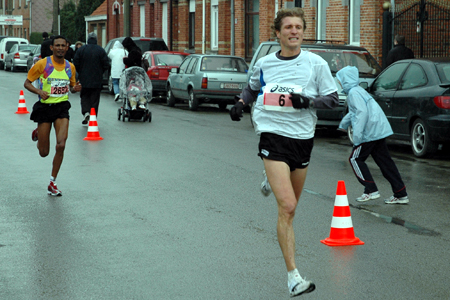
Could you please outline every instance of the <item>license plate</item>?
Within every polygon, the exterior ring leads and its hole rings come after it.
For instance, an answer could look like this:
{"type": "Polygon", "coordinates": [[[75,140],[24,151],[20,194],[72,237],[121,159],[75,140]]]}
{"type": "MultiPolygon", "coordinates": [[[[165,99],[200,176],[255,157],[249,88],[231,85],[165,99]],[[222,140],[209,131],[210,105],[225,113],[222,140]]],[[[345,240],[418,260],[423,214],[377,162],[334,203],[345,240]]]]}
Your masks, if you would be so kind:
{"type": "Polygon", "coordinates": [[[239,84],[235,83],[225,83],[224,86],[225,89],[239,89],[239,84]]]}

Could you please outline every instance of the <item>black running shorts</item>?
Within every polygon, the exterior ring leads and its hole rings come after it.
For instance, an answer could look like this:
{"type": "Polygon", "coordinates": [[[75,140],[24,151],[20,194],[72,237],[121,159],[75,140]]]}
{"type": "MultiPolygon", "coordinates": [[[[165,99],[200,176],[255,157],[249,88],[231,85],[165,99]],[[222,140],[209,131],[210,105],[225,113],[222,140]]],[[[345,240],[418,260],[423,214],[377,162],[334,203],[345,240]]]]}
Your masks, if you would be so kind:
{"type": "Polygon", "coordinates": [[[38,123],[53,123],[57,119],[65,118],[69,119],[69,110],[71,107],[70,101],[64,101],[59,103],[51,104],[45,104],[39,101],[33,105],[33,109],[31,114],[30,119],[38,123]]]}
{"type": "Polygon", "coordinates": [[[270,133],[262,133],[260,137],[258,156],[272,160],[285,162],[289,166],[291,171],[308,167],[313,146],[313,138],[304,140],[290,138],[270,133]]]}

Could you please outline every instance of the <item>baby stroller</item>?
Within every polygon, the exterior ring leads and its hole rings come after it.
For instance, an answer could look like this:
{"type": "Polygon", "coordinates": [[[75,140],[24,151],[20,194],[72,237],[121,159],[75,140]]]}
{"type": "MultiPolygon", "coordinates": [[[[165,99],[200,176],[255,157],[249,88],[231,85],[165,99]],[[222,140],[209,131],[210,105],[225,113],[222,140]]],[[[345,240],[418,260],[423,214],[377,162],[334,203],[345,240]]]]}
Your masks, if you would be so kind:
{"type": "Polygon", "coordinates": [[[142,120],[143,122],[147,121],[151,122],[151,112],[147,109],[147,104],[152,95],[152,83],[143,68],[135,66],[127,68],[122,72],[119,85],[120,91],[120,96],[123,100],[123,106],[118,109],[118,120],[122,119],[123,123],[127,117],[128,121],[135,120],[142,120]]]}

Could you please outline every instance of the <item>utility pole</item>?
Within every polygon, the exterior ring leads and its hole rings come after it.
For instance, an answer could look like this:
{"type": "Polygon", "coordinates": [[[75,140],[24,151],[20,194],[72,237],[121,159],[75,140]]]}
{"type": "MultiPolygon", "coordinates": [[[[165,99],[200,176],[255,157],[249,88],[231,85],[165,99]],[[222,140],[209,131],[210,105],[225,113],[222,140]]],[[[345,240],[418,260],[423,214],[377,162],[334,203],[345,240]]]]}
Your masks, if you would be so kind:
{"type": "Polygon", "coordinates": [[[53,16],[52,31],[53,35],[57,35],[58,33],[58,25],[59,7],[59,0],[53,0],[53,16]]]}
{"type": "Polygon", "coordinates": [[[123,36],[127,37],[131,36],[130,33],[130,0],[123,0],[123,36]]]}

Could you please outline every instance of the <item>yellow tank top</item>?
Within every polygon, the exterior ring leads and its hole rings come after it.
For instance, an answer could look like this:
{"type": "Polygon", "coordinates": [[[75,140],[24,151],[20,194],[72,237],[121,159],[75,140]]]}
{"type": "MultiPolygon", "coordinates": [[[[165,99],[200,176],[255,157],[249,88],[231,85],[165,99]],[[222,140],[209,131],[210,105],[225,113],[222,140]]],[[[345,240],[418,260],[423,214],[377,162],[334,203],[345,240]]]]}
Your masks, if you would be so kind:
{"type": "Polygon", "coordinates": [[[40,81],[41,89],[49,94],[49,98],[45,100],[40,99],[41,102],[47,104],[59,103],[64,101],[68,101],[68,96],[70,83],[70,79],[72,75],[72,71],[70,65],[66,59],[65,63],[65,67],[63,71],[59,71],[55,69],[52,62],[51,57],[46,57],[47,61],[46,66],[43,73],[40,77],[40,81]]]}

